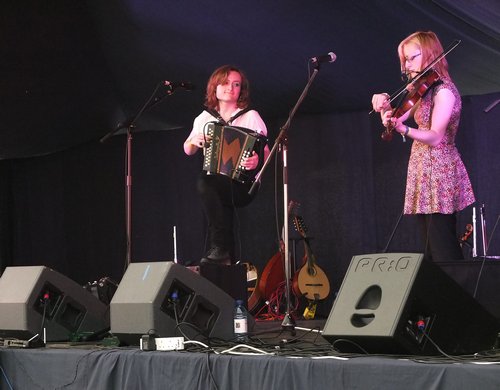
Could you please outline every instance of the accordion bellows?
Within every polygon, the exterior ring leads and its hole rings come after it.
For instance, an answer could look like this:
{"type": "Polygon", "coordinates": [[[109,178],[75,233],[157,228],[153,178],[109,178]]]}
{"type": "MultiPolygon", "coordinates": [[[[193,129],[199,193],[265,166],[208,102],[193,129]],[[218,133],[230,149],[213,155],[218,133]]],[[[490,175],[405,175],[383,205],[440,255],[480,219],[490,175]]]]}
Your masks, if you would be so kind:
{"type": "Polygon", "coordinates": [[[262,166],[264,155],[264,148],[267,142],[266,137],[254,131],[242,127],[230,126],[226,126],[216,122],[209,122],[206,126],[205,133],[213,139],[205,150],[203,170],[213,174],[223,174],[239,182],[245,183],[253,181],[257,173],[262,166]],[[254,150],[259,156],[259,164],[255,170],[248,170],[241,166],[241,162],[244,157],[250,156],[254,150]]]}

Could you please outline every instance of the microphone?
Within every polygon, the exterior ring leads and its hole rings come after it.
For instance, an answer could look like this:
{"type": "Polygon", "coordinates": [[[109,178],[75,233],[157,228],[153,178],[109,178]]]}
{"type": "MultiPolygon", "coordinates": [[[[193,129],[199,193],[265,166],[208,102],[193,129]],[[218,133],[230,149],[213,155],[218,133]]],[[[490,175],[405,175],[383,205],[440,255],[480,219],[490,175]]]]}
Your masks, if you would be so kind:
{"type": "Polygon", "coordinates": [[[319,65],[321,63],[327,62],[331,63],[335,61],[337,57],[335,53],[331,52],[328,53],[328,54],[315,57],[313,57],[309,60],[314,64],[315,64],[319,65]]]}
{"type": "Polygon", "coordinates": [[[406,83],[410,82],[411,81],[423,73],[420,71],[415,71],[411,72],[405,69],[403,70],[402,70],[400,74],[401,76],[401,80],[406,83]],[[418,75],[414,77],[411,77],[411,74],[414,73],[418,75]]]}
{"type": "Polygon", "coordinates": [[[195,89],[195,86],[190,82],[186,82],[180,81],[182,82],[177,82],[165,80],[164,85],[168,88],[170,92],[173,92],[175,89],[180,88],[184,89],[188,91],[191,91],[195,89]]]}

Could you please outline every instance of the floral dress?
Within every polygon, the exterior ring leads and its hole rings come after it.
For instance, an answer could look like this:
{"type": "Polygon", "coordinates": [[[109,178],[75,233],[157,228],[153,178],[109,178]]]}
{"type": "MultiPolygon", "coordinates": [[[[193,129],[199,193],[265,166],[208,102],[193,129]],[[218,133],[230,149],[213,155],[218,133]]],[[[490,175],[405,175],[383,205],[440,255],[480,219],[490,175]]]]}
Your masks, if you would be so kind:
{"type": "Polygon", "coordinates": [[[451,90],[456,98],[451,117],[442,140],[437,146],[430,146],[418,141],[413,141],[408,167],[404,214],[429,214],[434,213],[451,214],[464,208],[475,202],[474,195],[468,174],[455,144],[455,138],[459,124],[461,108],[461,99],[457,88],[449,78],[442,78],[440,83],[432,88],[420,101],[419,107],[415,111],[414,118],[419,130],[429,130],[431,125],[433,96],[441,89],[451,90]]]}

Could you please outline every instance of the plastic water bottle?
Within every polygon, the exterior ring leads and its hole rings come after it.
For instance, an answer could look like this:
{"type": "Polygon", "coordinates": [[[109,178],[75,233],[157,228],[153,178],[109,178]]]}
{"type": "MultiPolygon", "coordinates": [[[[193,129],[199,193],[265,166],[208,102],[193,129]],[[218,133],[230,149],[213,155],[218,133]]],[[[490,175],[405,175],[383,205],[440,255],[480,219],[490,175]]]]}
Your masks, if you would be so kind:
{"type": "Polygon", "coordinates": [[[247,328],[248,322],[248,318],[247,311],[244,305],[242,300],[236,300],[235,305],[234,314],[233,319],[234,317],[234,333],[236,341],[240,342],[244,342],[248,341],[248,332],[247,328]]]}

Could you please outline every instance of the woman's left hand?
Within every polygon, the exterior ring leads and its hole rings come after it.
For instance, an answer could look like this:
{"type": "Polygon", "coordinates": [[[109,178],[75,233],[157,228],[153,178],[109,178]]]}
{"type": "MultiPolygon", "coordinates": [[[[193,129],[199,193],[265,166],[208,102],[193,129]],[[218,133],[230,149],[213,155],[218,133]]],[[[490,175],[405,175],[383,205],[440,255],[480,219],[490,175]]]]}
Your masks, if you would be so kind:
{"type": "Polygon", "coordinates": [[[403,135],[406,131],[406,125],[399,119],[401,118],[395,118],[391,116],[392,112],[389,111],[383,114],[383,125],[386,127],[390,124],[393,129],[397,132],[403,135]]]}
{"type": "Polygon", "coordinates": [[[403,123],[397,120],[395,120],[393,124],[394,124],[394,130],[401,134],[403,134],[406,132],[406,128],[407,126],[403,123]]]}

